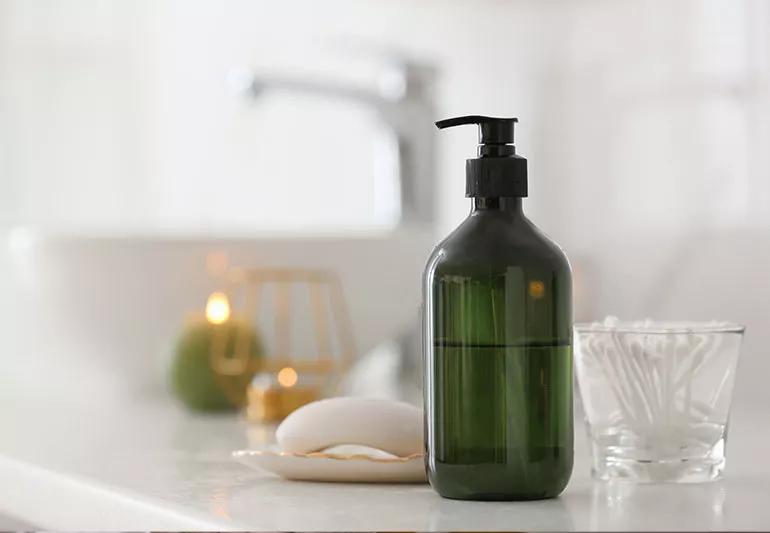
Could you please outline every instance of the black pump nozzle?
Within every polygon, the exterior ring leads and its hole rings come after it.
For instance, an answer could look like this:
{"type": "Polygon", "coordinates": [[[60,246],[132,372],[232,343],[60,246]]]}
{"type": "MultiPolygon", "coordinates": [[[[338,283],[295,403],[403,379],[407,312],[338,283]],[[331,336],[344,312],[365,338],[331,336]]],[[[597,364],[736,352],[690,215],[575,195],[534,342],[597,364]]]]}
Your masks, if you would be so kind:
{"type": "Polygon", "coordinates": [[[443,129],[460,125],[475,124],[479,125],[479,144],[512,144],[514,141],[514,124],[518,122],[518,118],[499,118],[475,115],[470,115],[461,117],[447,119],[436,122],[435,124],[439,129],[443,129]]]}
{"type": "Polygon", "coordinates": [[[479,137],[478,158],[466,160],[466,197],[527,197],[527,168],[526,159],[515,154],[514,139],[514,125],[518,122],[518,118],[499,118],[475,115],[470,115],[442,120],[435,123],[439,130],[460,125],[475,124],[479,125],[479,137]]]}

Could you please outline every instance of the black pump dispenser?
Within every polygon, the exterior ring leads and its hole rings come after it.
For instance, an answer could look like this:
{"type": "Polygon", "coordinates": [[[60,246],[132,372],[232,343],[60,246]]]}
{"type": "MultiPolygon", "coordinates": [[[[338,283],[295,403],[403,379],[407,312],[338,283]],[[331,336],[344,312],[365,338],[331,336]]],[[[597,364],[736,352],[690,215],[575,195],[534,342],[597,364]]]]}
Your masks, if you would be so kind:
{"type": "Polygon", "coordinates": [[[439,130],[460,125],[475,124],[479,125],[479,135],[478,158],[466,159],[466,197],[498,198],[503,197],[524,197],[528,196],[527,177],[527,160],[516,154],[514,145],[514,124],[518,122],[518,118],[499,118],[475,115],[471,115],[442,120],[435,123],[439,130]]]}

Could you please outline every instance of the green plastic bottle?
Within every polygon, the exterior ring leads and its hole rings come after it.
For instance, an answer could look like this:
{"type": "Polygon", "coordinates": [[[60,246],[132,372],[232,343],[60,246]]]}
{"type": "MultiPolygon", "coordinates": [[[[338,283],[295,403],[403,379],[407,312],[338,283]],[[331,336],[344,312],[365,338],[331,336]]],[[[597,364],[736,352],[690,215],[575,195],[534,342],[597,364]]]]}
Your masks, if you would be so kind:
{"type": "Polygon", "coordinates": [[[477,158],[466,160],[466,196],[472,198],[471,214],[431,253],[424,275],[424,325],[426,465],[431,486],[446,498],[482,500],[525,500],[557,497],[570,479],[573,463],[573,433],[571,269],[564,252],[523,215],[522,198],[527,196],[526,159],[516,155],[512,135],[516,119],[468,116],[437,122],[439,129],[464,124],[478,124],[481,132],[477,158]]]}

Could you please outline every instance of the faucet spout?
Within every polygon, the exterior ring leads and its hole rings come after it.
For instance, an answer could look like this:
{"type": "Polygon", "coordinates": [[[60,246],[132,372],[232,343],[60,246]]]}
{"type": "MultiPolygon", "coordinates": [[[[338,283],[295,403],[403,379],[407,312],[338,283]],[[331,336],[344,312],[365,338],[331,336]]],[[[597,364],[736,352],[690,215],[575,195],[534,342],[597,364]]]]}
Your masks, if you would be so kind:
{"type": "Polygon", "coordinates": [[[371,108],[387,127],[397,145],[398,173],[397,180],[400,190],[400,223],[424,223],[433,224],[435,220],[435,155],[433,123],[435,118],[432,90],[435,69],[429,67],[419,66],[405,62],[386,77],[377,91],[333,82],[321,81],[289,76],[271,76],[252,73],[245,70],[233,70],[228,77],[231,85],[242,94],[252,98],[258,98],[267,91],[291,92],[315,95],[320,97],[353,102],[371,108]]]}

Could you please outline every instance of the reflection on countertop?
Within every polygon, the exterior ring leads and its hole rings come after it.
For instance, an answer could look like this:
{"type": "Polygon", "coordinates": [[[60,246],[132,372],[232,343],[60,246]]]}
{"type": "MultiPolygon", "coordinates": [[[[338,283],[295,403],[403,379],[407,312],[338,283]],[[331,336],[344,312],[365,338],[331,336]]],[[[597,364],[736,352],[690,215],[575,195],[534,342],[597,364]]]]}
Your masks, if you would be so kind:
{"type": "Polygon", "coordinates": [[[763,458],[768,429],[745,411],[739,412],[733,423],[726,479],[715,483],[695,485],[641,485],[596,483],[590,479],[586,442],[580,430],[577,437],[575,473],[565,493],[556,500],[512,503],[464,502],[441,499],[426,485],[327,484],[286,481],[250,470],[230,460],[230,451],[271,441],[273,428],[250,425],[241,415],[194,415],[183,410],[167,398],[103,402],[73,397],[51,401],[41,397],[11,397],[4,391],[0,407],[0,512],[52,529],[108,529],[119,523],[122,529],[174,529],[351,530],[362,529],[421,530],[502,529],[535,530],[629,530],[767,529],[770,525],[770,466],[763,458]],[[19,492],[18,486],[36,488],[35,492],[19,492]]]}

